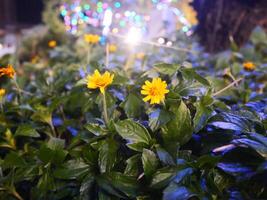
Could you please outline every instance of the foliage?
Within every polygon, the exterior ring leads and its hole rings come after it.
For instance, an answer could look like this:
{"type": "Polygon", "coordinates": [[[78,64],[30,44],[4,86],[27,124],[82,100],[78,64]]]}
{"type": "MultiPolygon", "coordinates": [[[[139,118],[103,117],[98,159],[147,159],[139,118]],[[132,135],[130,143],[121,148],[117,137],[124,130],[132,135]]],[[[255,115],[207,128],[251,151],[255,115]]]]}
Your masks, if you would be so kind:
{"type": "MultiPolygon", "coordinates": [[[[8,93],[2,103],[3,109],[0,115],[0,196],[4,199],[118,199],[153,199],[174,200],[197,199],[266,199],[267,147],[266,130],[267,126],[266,59],[266,34],[257,29],[252,34],[251,43],[240,49],[235,48],[217,55],[208,55],[196,47],[191,48],[199,53],[181,53],[181,56],[171,55],[179,64],[161,63],[153,55],[145,60],[150,68],[138,70],[130,66],[130,70],[126,70],[116,57],[109,63],[118,66],[113,68],[93,62],[96,58],[100,58],[99,63],[104,63],[102,45],[89,45],[82,42],[82,36],[77,39],[66,35],[72,42],[67,42],[56,33],[46,32],[43,36],[35,34],[24,40],[20,50],[24,48],[25,55],[29,54],[26,43],[30,44],[34,41],[39,49],[35,51],[41,59],[36,63],[31,62],[27,56],[18,55],[16,79],[10,81],[2,80],[8,93]],[[141,86],[153,77],[159,77],[167,83],[169,91],[163,104],[151,105],[142,101],[141,86]],[[105,89],[104,95],[97,90],[91,90],[86,87],[86,73],[92,74],[95,69],[102,71],[107,70],[114,74],[113,84],[105,89]],[[256,64],[256,71],[250,72],[243,70],[242,63],[249,60],[256,64]],[[58,41],[58,46],[52,49],[45,45],[51,39],[58,41]],[[81,53],[74,51],[76,45],[83,45],[87,48],[81,49],[81,53]],[[237,79],[236,84],[226,90],[222,89],[237,79]],[[95,57],[80,56],[95,53],[95,57]],[[39,63],[43,68],[38,68],[39,63]]],[[[158,49],[158,55],[164,60],[170,57],[169,50],[158,49]]]]}

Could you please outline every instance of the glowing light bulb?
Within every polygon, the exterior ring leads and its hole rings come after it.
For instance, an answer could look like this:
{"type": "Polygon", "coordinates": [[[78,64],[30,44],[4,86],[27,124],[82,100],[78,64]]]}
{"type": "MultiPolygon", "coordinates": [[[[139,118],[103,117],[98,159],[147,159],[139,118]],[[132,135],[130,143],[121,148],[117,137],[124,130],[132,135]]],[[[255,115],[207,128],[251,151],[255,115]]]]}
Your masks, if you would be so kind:
{"type": "Polygon", "coordinates": [[[135,45],[140,42],[142,36],[141,31],[140,29],[133,27],[131,27],[126,37],[126,40],[125,41],[131,45],[135,45]]]}
{"type": "Polygon", "coordinates": [[[159,38],[158,41],[158,43],[162,45],[162,43],[163,45],[165,41],[164,38],[159,38]]]}
{"type": "Polygon", "coordinates": [[[117,32],[118,34],[118,28],[113,28],[112,32],[116,34],[117,32]]]}
{"type": "Polygon", "coordinates": [[[169,41],[165,44],[169,47],[172,46],[173,43],[170,41],[169,41]]]}
{"type": "Polygon", "coordinates": [[[110,26],[112,22],[112,18],[113,14],[111,10],[109,9],[107,9],[104,14],[103,25],[103,26],[108,27],[110,26]]]}

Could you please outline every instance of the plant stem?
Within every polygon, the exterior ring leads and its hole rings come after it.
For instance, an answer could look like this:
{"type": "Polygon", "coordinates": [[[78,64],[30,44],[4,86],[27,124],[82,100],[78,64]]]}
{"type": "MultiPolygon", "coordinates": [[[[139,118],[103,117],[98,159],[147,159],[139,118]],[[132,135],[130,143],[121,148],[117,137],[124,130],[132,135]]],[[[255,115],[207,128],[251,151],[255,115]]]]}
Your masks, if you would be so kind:
{"type": "MultiPolygon", "coordinates": [[[[91,45],[88,46],[87,59],[87,65],[89,65],[90,60],[91,46],[91,45]]],[[[85,70],[85,74],[86,72],[88,70],[85,70]]]]}
{"type": "Polygon", "coordinates": [[[3,99],[0,99],[0,108],[2,113],[4,113],[3,104],[3,99]]]}
{"type": "Polygon", "coordinates": [[[103,94],[103,108],[104,120],[107,126],[108,126],[108,121],[109,123],[108,116],[107,107],[106,96],[105,91],[103,94]]]}
{"type": "Polygon", "coordinates": [[[165,102],[166,101],[162,101],[162,102],[163,107],[166,111],[167,109],[165,102]]]}
{"type": "Polygon", "coordinates": [[[13,190],[11,191],[13,196],[17,199],[19,200],[23,200],[23,198],[19,195],[15,189],[11,189],[13,190]]]}
{"type": "Polygon", "coordinates": [[[16,89],[18,92],[19,99],[18,97],[19,101],[20,102],[22,94],[21,91],[22,91],[19,86],[17,82],[16,77],[12,80],[14,80],[14,82],[16,89]]]}
{"type": "Polygon", "coordinates": [[[131,51],[131,53],[128,58],[127,57],[126,64],[124,66],[124,70],[127,74],[128,72],[129,77],[131,74],[132,67],[133,65],[135,60],[135,56],[131,51]]]}
{"type": "Polygon", "coordinates": [[[49,125],[51,129],[52,133],[52,136],[55,137],[57,136],[54,126],[52,122],[50,122],[49,125]]]}
{"type": "Polygon", "coordinates": [[[224,88],[220,90],[212,95],[213,97],[218,95],[230,88],[240,82],[243,78],[240,78],[234,81],[230,84],[224,88]]]}
{"type": "Polygon", "coordinates": [[[109,43],[107,43],[106,48],[106,61],[105,64],[107,68],[109,65],[109,43]]]}

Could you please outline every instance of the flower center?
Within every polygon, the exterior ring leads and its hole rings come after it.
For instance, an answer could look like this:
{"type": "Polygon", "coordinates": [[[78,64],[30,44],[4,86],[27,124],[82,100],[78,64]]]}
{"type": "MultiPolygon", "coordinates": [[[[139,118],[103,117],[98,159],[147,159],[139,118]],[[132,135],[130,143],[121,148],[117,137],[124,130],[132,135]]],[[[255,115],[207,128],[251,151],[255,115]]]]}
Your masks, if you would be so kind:
{"type": "Polygon", "coordinates": [[[152,96],[156,96],[160,95],[160,91],[157,89],[159,88],[153,87],[150,89],[150,95],[152,96]]]}
{"type": "Polygon", "coordinates": [[[96,80],[96,85],[99,87],[104,87],[106,84],[105,80],[104,80],[100,78],[96,80]]]}

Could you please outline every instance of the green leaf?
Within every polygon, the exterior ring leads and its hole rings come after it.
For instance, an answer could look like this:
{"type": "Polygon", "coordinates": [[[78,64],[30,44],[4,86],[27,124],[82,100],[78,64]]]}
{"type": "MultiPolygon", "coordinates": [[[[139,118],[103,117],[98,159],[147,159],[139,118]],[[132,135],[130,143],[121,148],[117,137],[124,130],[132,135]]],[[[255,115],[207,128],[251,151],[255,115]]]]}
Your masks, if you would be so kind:
{"type": "Polygon", "coordinates": [[[85,163],[87,164],[92,168],[98,168],[98,151],[97,151],[90,146],[85,146],[82,150],[82,156],[83,158],[85,163]]]}
{"type": "Polygon", "coordinates": [[[175,167],[167,167],[162,169],[161,169],[156,172],[153,176],[151,183],[151,187],[156,189],[160,189],[166,187],[175,176],[176,172],[177,171],[175,167]]]}
{"type": "Polygon", "coordinates": [[[175,64],[159,63],[154,65],[154,69],[158,72],[162,74],[171,76],[172,75],[177,72],[177,71],[180,67],[180,65],[175,64]]]}
{"type": "Polygon", "coordinates": [[[51,176],[53,175],[47,172],[45,172],[40,178],[37,184],[37,187],[42,191],[40,192],[45,192],[46,194],[46,191],[52,190],[56,189],[55,188],[54,178],[51,176]]]}
{"type": "Polygon", "coordinates": [[[4,164],[3,162],[4,167],[24,167],[26,166],[26,162],[25,161],[22,157],[23,156],[16,154],[18,153],[12,152],[11,152],[8,154],[7,155],[4,160],[4,164]]]}
{"type": "Polygon", "coordinates": [[[139,167],[141,163],[140,155],[138,154],[135,155],[126,160],[127,165],[125,169],[124,174],[128,175],[137,176],[139,171],[139,167]]]}
{"type": "Polygon", "coordinates": [[[150,177],[151,177],[152,174],[156,171],[158,164],[158,160],[154,152],[150,150],[146,149],[143,149],[142,158],[143,169],[144,169],[145,176],[150,177]]]}
{"type": "Polygon", "coordinates": [[[194,196],[187,188],[182,186],[182,187],[177,184],[173,183],[174,184],[171,184],[164,190],[163,195],[163,200],[187,200],[194,196]]]}
{"type": "Polygon", "coordinates": [[[165,165],[170,166],[175,165],[175,163],[173,159],[169,153],[165,150],[159,146],[156,146],[157,155],[158,155],[160,161],[165,165]]]}
{"type": "Polygon", "coordinates": [[[235,144],[239,144],[247,146],[255,150],[256,151],[262,156],[266,159],[267,157],[267,146],[259,142],[252,140],[244,138],[240,138],[242,139],[236,139],[232,142],[235,144]]]}
{"type": "MultiPolygon", "coordinates": [[[[82,199],[86,199],[91,200],[91,195],[90,191],[94,185],[95,181],[94,177],[89,174],[87,174],[89,175],[85,177],[82,182],[80,188],[80,194],[82,198],[82,199]]],[[[100,197],[99,198],[100,200],[100,197]]]]}
{"type": "Polygon", "coordinates": [[[114,79],[112,85],[123,85],[128,83],[129,79],[127,78],[127,74],[123,71],[118,69],[118,70],[114,72],[114,79]]]}
{"type": "Polygon", "coordinates": [[[104,192],[100,191],[98,194],[98,200],[115,200],[117,199],[113,198],[109,195],[104,192]]]}
{"type": "Polygon", "coordinates": [[[48,147],[54,150],[57,149],[63,149],[65,145],[65,140],[63,139],[52,137],[50,137],[49,142],[48,140],[47,147],[48,147]]]}
{"type": "Polygon", "coordinates": [[[140,116],[141,114],[141,113],[143,102],[141,99],[134,94],[130,93],[125,100],[121,105],[124,109],[126,114],[127,114],[128,118],[136,118],[140,116]]]}
{"type": "Polygon", "coordinates": [[[88,123],[90,124],[86,124],[85,127],[87,130],[97,136],[104,135],[108,134],[108,130],[98,124],[88,123]]]}
{"type": "Polygon", "coordinates": [[[64,161],[68,153],[66,150],[58,149],[54,150],[54,152],[53,159],[51,161],[53,164],[58,165],[62,164],[64,161]]]}
{"type": "Polygon", "coordinates": [[[38,153],[38,155],[39,159],[45,163],[47,163],[52,159],[53,155],[53,150],[44,145],[42,146],[41,147],[38,153]]]}
{"type": "Polygon", "coordinates": [[[131,176],[122,174],[118,172],[113,172],[111,173],[107,173],[100,175],[97,179],[98,185],[104,190],[108,193],[116,196],[122,198],[134,198],[137,196],[139,189],[139,187],[136,177],[131,176]]]}
{"type": "Polygon", "coordinates": [[[208,121],[212,115],[213,110],[208,106],[205,106],[211,104],[209,103],[214,101],[208,100],[206,97],[206,100],[202,98],[203,101],[201,101],[195,104],[196,109],[196,113],[193,120],[194,122],[194,132],[199,132],[208,122],[208,121]]]}
{"type": "Polygon", "coordinates": [[[38,155],[39,159],[45,163],[49,163],[50,162],[57,165],[61,164],[65,159],[65,158],[68,153],[68,152],[62,149],[56,148],[57,149],[52,149],[48,147],[45,145],[43,145],[40,149],[38,153],[38,155]]]}
{"type": "Polygon", "coordinates": [[[247,117],[242,111],[242,115],[237,113],[226,112],[222,112],[210,118],[209,123],[210,124],[218,128],[226,130],[241,131],[245,133],[248,132],[254,132],[254,123],[251,122],[251,120],[255,120],[256,116],[252,118],[251,116],[247,117]]]}
{"type": "Polygon", "coordinates": [[[191,168],[184,168],[184,166],[179,166],[179,169],[178,169],[174,179],[174,182],[179,184],[181,181],[187,177],[191,176],[193,172],[193,169],[191,168]]]}
{"type": "Polygon", "coordinates": [[[25,125],[20,125],[17,129],[15,133],[15,136],[20,136],[33,137],[35,138],[40,137],[39,133],[29,124],[23,124],[25,125]]]}
{"type": "Polygon", "coordinates": [[[132,149],[137,151],[141,151],[142,153],[143,148],[145,148],[149,147],[151,139],[151,137],[147,129],[140,124],[130,119],[126,119],[115,124],[116,131],[120,134],[120,136],[126,140],[127,140],[127,146],[132,149]]]}
{"type": "Polygon", "coordinates": [[[195,80],[204,85],[205,86],[211,87],[210,86],[210,84],[208,80],[196,73],[194,69],[192,68],[183,68],[179,70],[182,72],[182,73],[185,79],[190,80],[195,80]]]}
{"type": "Polygon", "coordinates": [[[188,108],[186,106],[182,100],[179,105],[171,105],[170,110],[170,111],[174,113],[175,117],[175,118],[166,124],[166,129],[163,129],[163,134],[162,136],[164,140],[165,146],[169,151],[169,153],[171,153],[175,154],[179,145],[182,145],[189,141],[191,137],[193,132],[193,128],[192,126],[190,112],[188,108]]]}
{"type": "Polygon", "coordinates": [[[261,143],[267,147],[267,137],[256,133],[248,133],[247,135],[248,137],[257,141],[261,143]]]}
{"type": "Polygon", "coordinates": [[[89,166],[84,163],[80,161],[76,160],[71,160],[67,162],[62,166],[63,167],[58,168],[54,171],[54,175],[56,178],[69,180],[70,179],[76,179],[83,174],[88,174],[89,168],[87,167],[89,166]]]}
{"type": "Polygon", "coordinates": [[[264,29],[258,26],[258,27],[255,28],[252,33],[250,37],[250,39],[253,43],[254,44],[256,45],[264,42],[266,43],[267,37],[267,35],[264,29]]]}
{"type": "Polygon", "coordinates": [[[175,117],[173,114],[173,113],[163,109],[158,109],[149,114],[149,127],[154,131],[155,131],[170,121],[175,117]]]}
{"type": "Polygon", "coordinates": [[[196,167],[197,169],[197,167],[202,169],[204,168],[211,169],[215,167],[218,162],[219,162],[221,158],[217,156],[216,158],[216,156],[208,155],[204,155],[198,158],[196,164],[195,162],[196,167]]]}
{"type": "Polygon", "coordinates": [[[107,140],[103,141],[101,146],[100,147],[99,152],[99,156],[98,161],[101,174],[102,173],[106,172],[110,172],[114,166],[117,160],[117,155],[118,145],[116,141],[112,139],[105,139],[107,140]]]}
{"type": "Polygon", "coordinates": [[[49,109],[41,105],[38,105],[34,107],[36,111],[35,112],[32,116],[32,119],[36,121],[39,121],[45,123],[51,124],[52,122],[52,111],[49,109]]]}

